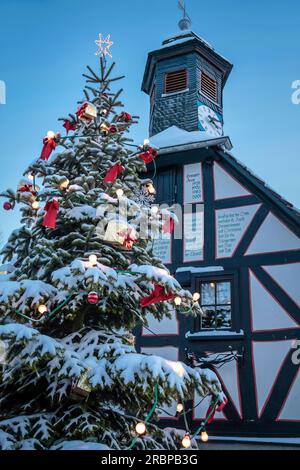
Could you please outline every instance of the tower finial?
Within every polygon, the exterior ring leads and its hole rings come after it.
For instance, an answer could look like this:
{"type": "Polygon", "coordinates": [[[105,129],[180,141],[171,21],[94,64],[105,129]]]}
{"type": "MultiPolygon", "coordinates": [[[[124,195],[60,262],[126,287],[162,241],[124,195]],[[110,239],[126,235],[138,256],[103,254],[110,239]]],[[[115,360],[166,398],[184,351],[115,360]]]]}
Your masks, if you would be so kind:
{"type": "Polygon", "coordinates": [[[184,31],[186,30],[190,30],[191,28],[192,23],[191,19],[187,13],[186,8],[185,1],[183,0],[178,0],[178,6],[181,11],[182,9],[183,14],[183,18],[178,23],[180,30],[184,31]]]}

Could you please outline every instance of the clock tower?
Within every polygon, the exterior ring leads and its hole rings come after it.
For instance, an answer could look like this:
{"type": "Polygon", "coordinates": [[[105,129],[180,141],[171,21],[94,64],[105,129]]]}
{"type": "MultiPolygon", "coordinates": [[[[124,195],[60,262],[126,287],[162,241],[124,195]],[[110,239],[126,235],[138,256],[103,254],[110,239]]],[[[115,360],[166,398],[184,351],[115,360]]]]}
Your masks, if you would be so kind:
{"type": "Polygon", "coordinates": [[[150,137],[172,126],[176,126],[186,131],[199,131],[204,132],[212,138],[223,136],[223,89],[233,66],[226,59],[216,52],[214,48],[191,30],[191,21],[184,10],[184,16],[179,23],[180,31],[175,35],[163,41],[162,47],[149,53],[142,84],[142,90],[150,96],[150,125],[149,129],[150,137]]]}

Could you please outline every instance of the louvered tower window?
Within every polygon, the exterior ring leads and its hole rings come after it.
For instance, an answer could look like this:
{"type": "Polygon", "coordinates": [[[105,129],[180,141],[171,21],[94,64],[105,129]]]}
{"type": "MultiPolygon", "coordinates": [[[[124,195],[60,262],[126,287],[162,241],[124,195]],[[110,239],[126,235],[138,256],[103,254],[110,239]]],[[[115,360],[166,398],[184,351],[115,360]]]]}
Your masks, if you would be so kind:
{"type": "Polygon", "coordinates": [[[174,93],[188,89],[187,88],[187,70],[185,69],[181,69],[183,70],[179,70],[171,72],[166,73],[165,78],[165,93],[174,93]]]}
{"type": "Polygon", "coordinates": [[[202,72],[201,75],[201,93],[205,96],[211,100],[215,102],[218,102],[218,86],[217,81],[208,75],[204,72],[202,72]]]}

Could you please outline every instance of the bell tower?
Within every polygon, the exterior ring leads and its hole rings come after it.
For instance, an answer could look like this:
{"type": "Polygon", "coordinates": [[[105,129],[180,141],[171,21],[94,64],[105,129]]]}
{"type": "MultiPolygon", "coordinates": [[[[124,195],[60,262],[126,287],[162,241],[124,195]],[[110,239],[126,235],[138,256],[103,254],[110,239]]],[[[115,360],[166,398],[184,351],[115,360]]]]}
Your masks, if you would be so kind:
{"type": "Polygon", "coordinates": [[[188,131],[200,131],[205,132],[212,137],[218,137],[223,135],[223,90],[232,68],[232,64],[215,51],[212,46],[205,41],[191,30],[191,20],[186,11],[185,5],[182,0],[178,3],[183,12],[183,16],[179,22],[179,33],[163,41],[162,47],[149,53],[145,69],[142,85],[142,90],[150,96],[150,119],[149,134],[152,136],[172,126],[188,131]]]}

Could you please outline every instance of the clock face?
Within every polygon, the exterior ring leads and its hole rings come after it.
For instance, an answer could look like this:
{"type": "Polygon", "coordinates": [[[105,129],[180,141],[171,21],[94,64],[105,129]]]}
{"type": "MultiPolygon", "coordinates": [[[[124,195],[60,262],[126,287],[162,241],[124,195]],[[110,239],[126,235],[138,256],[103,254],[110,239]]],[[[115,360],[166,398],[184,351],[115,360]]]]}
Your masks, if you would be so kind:
{"type": "Polygon", "coordinates": [[[221,115],[217,113],[207,106],[201,103],[198,107],[198,112],[199,128],[204,131],[209,135],[213,137],[219,137],[223,135],[222,120],[221,115]]]}

